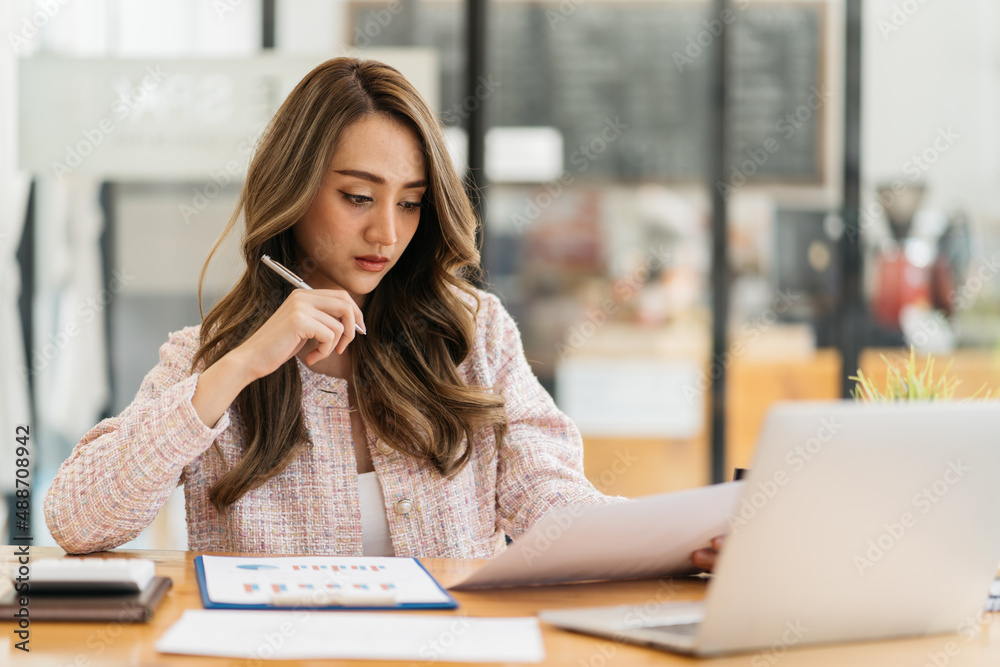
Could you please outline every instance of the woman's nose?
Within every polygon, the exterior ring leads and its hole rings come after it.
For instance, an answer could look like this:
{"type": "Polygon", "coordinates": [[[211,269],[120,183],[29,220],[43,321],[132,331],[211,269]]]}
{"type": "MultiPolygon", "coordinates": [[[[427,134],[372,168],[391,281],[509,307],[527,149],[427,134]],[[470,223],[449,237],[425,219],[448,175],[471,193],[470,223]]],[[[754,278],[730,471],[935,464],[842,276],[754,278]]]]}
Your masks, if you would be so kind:
{"type": "Polygon", "coordinates": [[[384,246],[390,246],[395,244],[397,240],[396,235],[396,212],[394,206],[378,206],[373,212],[371,221],[366,230],[365,239],[369,242],[384,246]]]}

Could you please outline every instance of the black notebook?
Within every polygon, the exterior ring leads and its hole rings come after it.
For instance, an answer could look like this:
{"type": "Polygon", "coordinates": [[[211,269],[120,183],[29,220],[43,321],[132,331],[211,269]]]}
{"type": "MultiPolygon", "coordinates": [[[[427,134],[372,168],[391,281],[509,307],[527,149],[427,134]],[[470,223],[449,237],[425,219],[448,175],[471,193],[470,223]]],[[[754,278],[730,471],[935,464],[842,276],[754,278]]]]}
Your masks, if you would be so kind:
{"type": "MultiPolygon", "coordinates": [[[[154,611],[172,585],[172,579],[165,577],[155,577],[144,590],[138,593],[126,593],[76,594],[61,592],[28,593],[28,607],[31,620],[72,621],[76,622],[95,621],[117,621],[123,623],[146,622],[152,617],[154,611]]],[[[0,617],[9,618],[22,606],[20,599],[26,596],[12,589],[0,598],[0,617]]]]}

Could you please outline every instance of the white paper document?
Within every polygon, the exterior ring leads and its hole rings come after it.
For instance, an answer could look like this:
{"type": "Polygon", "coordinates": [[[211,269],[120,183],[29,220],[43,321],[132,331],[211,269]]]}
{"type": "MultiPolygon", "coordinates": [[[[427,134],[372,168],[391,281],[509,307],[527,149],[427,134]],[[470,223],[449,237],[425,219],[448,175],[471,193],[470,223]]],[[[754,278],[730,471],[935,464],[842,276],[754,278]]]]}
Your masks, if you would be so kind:
{"type": "Polygon", "coordinates": [[[734,510],[742,489],[742,483],[727,483],[607,505],[565,507],[548,513],[527,532],[512,543],[508,549],[464,580],[449,587],[455,589],[527,585],[577,581],[648,577],[695,572],[690,558],[693,551],[708,546],[712,538],[728,531],[728,517],[734,510]]]}
{"type": "Polygon", "coordinates": [[[473,618],[443,614],[437,615],[402,612],[375,613],[347,612],[332,614],[319,611],[257,611],[189,610],[162,635],[155,648],[162,653],[240,658],[255,660],[359,659],[488,662],[539,662],[546,657],[537,618],[473,618]]]}

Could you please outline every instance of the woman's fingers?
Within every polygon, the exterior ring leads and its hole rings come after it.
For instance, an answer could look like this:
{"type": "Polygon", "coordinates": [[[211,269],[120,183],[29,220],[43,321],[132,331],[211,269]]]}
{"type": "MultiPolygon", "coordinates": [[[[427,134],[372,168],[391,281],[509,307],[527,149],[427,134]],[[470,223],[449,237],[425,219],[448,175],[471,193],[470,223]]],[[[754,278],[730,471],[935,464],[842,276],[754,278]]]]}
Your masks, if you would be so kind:
{"type": "MultiPolygon", "coordinates": [[[[354,320],[360,327],[362,332],[366,334],[367,332],[367,327],[364,321],[363,313],[355,302],[353,312],[354,316],[354,320]]],[[[352,324],[352,329],[354,329],[352,324]]]]}
{"type": "Polygon", "coordinates": [[[293,356],[299,353],[311,340],[315,342],[315,347],[307,352],[302,361],[311,366],[335,353],[342,354],[356,337],[355,322],[363,323],[361,311],[347,292],[342,290],[313,290],[295,289],[247,342],[246,350],[254,361],[254,374],[258,377],[268,375],[293,356]]]}
{"type": "Polygon", "coordinates": [[[321,311],[316,311],[314,315],[316,322],[311,338],[317,340],[317,347],[309,352],[304,360],[306,364],[310,366],[327,357],[334,352],[337,346],[343,344],[344,327],[342,323],[329,315],[321,311]]]}
{"type": "MultiPolygon", "coordinates": [[[[301,311],[327,324],[337,320],[340,326],[330,326],[331,330],[338,331],[342,329],[347,338],[347,344],[354,339],[355,327],[356,322],[363,327],[363,322],[361,310],[346,291],[342,290],[316,289],[318,290],[294,290],[282,306],[301,311]],[[320,317],[321,313],[327,315],[332,319],[320,317]]],[[[338,352],[342,352],[346,345],[342,347],[338,346],[338,352]]]]}
{"type": "Polygon", "coordinates": [[[318,309],[315,314],[317,322],[331,335],[326,340],[322,341],[315,351],[322,352],[310,364],[325,358],[334,352],[341,355],[350,342],[354,339],[355,333],[351,322],[338,319],[318,309]]]}
{"type": "Polygon", "coordinates": [[[710,547],[697,550],[692,553],[692,561],[695,566],[708,571],[712,571],[716,563],[719,551],[722,547],[724,542],[724,536],[717,536],[710,541],[710,547]]]}
{"type": "Polygon", "coordinates": [[[366,329],[362,312],[349,294],[343,290],[332,290],[327,289],[305,292],[309,296],[316,299],[315,304],[317,308],[329,314],[344,324],[345,329],[356,332],[355,324],[364,332],[366,329]]]}
{"type": "Polygon", "coordinates": [[[354,338],[357,332],[355,326],[358,321],[355,311],[351,308],[341,315],[336,318],[339,323],[344,327],[344,336],[342,342],[338,347],[337,352],[342,353],[347,346],[354,338]]]}
{"type": "Polygon", "coordinates": [[[692,562],[697,567],[707,571],[712,571],[715,564],[717,553],[714,549],[700,549],[692,552],[692,562]]]}
{"type": "Polygon", "coordinates": [[[317,289],[306,293],[323,299],[316,305],[345,323],[347,329],[355,330],[356,323],[363,331],[367,331],[363,316],[363,312],[347,291],[335,289],[317,289]]]}

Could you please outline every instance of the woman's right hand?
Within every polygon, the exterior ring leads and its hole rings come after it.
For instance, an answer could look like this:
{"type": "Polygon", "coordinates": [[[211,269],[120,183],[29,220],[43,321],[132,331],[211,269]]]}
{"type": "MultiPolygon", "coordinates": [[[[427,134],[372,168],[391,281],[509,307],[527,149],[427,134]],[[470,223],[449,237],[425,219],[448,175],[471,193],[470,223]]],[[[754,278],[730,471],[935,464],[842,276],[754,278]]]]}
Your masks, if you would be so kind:
{"type": "Polygon", "coordinates": [[[311,340],[317,341],[316,347],[307,354],[304,362],[310,367],[334,353],[342,354],[356,335],[355,322],[365,329],[362,311],[346,291],[331,289],[295,289],[264,324],[248,339],[234,350],[252,377],[250,381],[269,375],[296,354],[311,340]]]}
{"type": "Polygon", "coordinates": [[[345,290],[319,289],[309,290],[295,289],[260,328],[243,343],[229,352],[201,373],[192,402],[197,413],[203,422],[211,428],[215,425],[243,389],[252,382],[273,372],[297,353],[312,339],[319,344],[305,356],[304,362],[310,367],[334,353],[342,354],[356,335],[355,322],[365,329],[362,311],[345,290]]]}
{"type": "Polygon", "coordinates": [[[718,556],[724,542],[724,536],[717,536],[711,540],[710,547],[697,550],[692,553],[692,561],[695,566],[707,572],[713,572],[718,556]]]}

